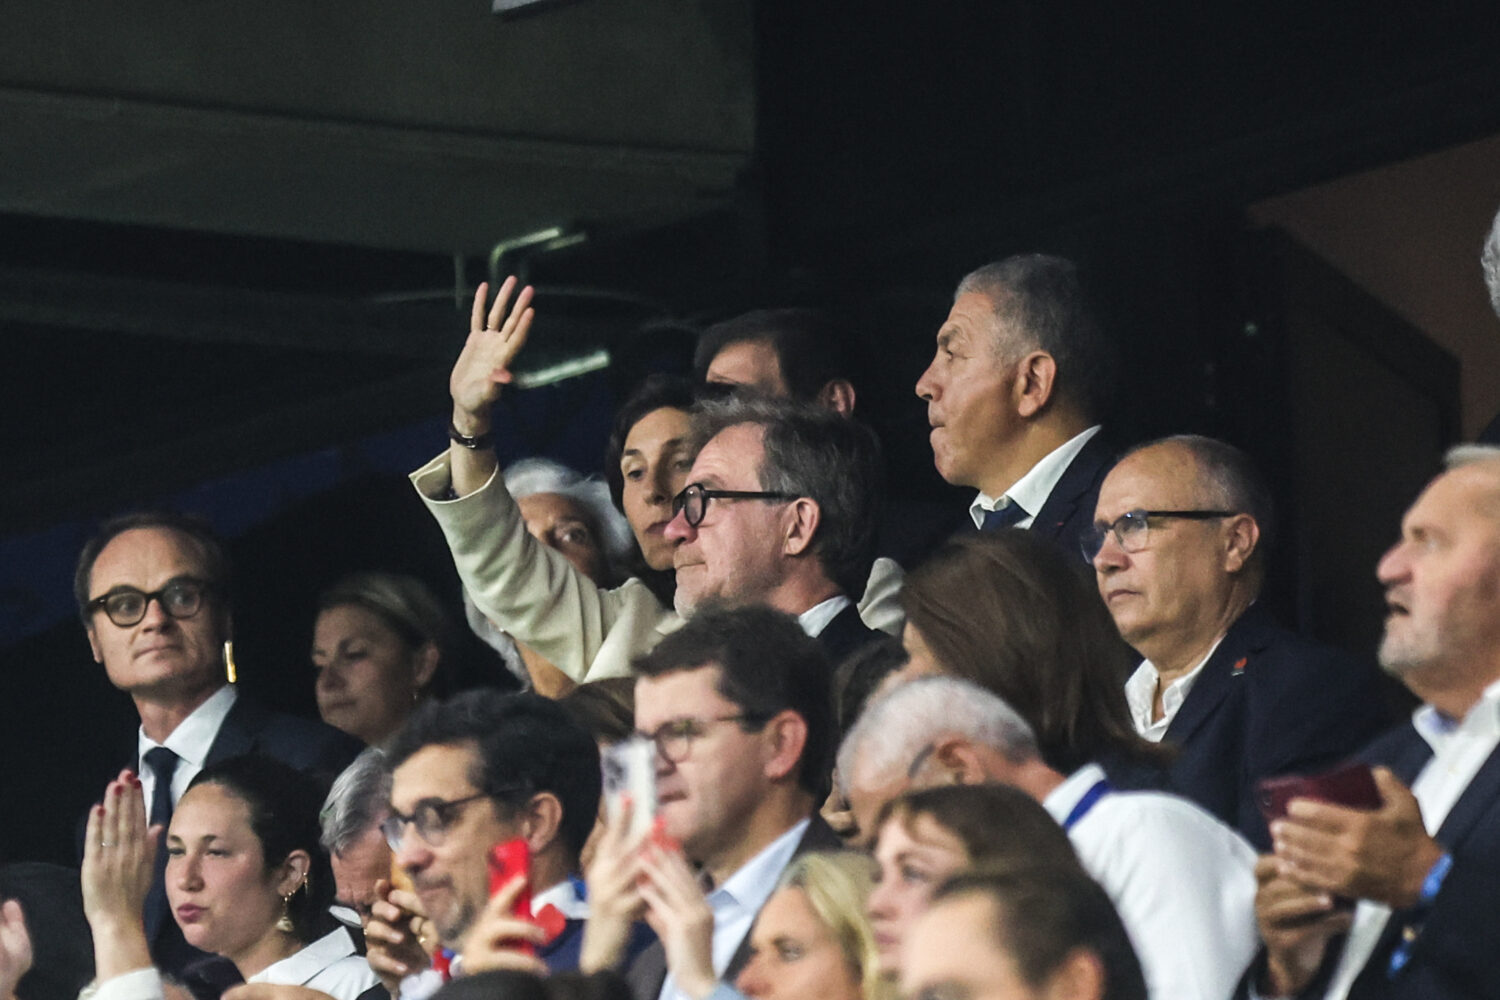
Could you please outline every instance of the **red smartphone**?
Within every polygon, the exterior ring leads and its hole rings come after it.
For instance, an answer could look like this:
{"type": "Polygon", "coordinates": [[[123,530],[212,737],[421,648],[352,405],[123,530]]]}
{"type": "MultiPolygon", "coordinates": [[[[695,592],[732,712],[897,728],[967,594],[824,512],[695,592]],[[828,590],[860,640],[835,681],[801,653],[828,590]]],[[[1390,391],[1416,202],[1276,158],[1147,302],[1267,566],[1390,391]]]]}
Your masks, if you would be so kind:
{"type": "Polygon", "coordinates": [[[1306,798],[1361,810],[1377,810],[1384,804],[1369,767],[1360,763],[1351,763],[1317,776],[1286,776],[1264,779],[1257,783],[1256,795],[1257,803],[1268,824],[1285,816],[1289,802],[1294,798],[1306,798]]]}
{"type": "MultiPolygon", "coordinates": [[[[489,856],[489,893],[492,898],[518,875],[530,876],[530,859],[528,846],[524,838],[514,838],[493,846],[489,856]]],[[[527,882],[511,909],[511,915],[528,920],[532,919],[531,904],[531,886],[527,882]]]]}

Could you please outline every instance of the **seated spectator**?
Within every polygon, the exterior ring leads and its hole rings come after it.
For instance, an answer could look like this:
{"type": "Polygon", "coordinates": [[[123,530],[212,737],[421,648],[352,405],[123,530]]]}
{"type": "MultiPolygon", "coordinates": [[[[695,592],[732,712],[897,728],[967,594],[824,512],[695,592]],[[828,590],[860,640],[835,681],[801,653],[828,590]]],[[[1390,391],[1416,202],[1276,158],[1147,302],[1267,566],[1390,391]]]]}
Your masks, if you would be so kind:
{"type": "Polygon", "coordinates": [[[352,911],[352,925],[359,926],[369,917],[372,905],[377,897],[376,883],[391,876],[391,852],[380,827],[389,810],[390,776],[384,752],[370,746],[333,783],[319,815],[321,830],[320,843],[328,851],[336,888],[336,903],[352,911]]]}
{"type": "Polygon", "coordinates": [[[1064,997],[1074,1000],[1146,1000],[1148,993],[1139,962],[1120,919],[1107,895],[1086,875],[1070,869],[1033,868],[999,873],[962,874],[943,885],[909,936],[902,976],[903,993],[911,997],[1005,997],[1019,1000],[1064,997]]]}
{"type": "Polygon", "coordinates": [[[783,873],[777,889],[760,912],[751,931],[749,959],[736,981],[737,991],[753,1000],[792,1000],[815,995],[826,1000],[891,1000],[895,995],[890,983],[881,976],[875,937],[865,910],[872,883],[870,858],[858,852],[811,852],[794,859],[783,873]]]}
{"type": "Polygon", "coordinates": [[[590,918],[583,966],[587,971],[617,965],[631,922],[645,915],[661,939],[631,962],[626,975],[637,998],[706,997],[720,980],[732,982],[749,958],[749,928],[791,859],[808,851],[841,846],[815,811],[825,794],[834,733],[828,658],[789,616],[761,607],[707,607],[637,661],[636,730],[656,743],[659,836],[644,843],[629,837],[627,812],[605,832],[589,874],[590,918]],[[713,888],[705,900],[700,875],[713,888]]]}
{"type": "Polygon", "coordinates": [[[875,933],[881,973],[892,984],[901,977],[903,944],[916,917],[929,906],[933,890],[953,875],[974,868],[1009,870],[1042,866],[1081,869],[1068,838],[1043,807],[1023,792],[1003,785],[951,785],[909,792],[887,803],[872,826],[878,880],[869,897],[869,917],[875,933]]]}
{"type": "MultiPolygon", "coordinates": [[[[871,636],[853,605],[868,577],[880,475],[878,445],[868,431],[825,411],[726,406],[695,436],[704,441],[690,477],[700,489],[681,491],[681,510],[662,529],[679,571],[674,601],[682,612],[707,593],[744,603],[765,603],[804,617],[804,626],[840,656],[871,636]],[[757,497],[719,497],[711,512],[712,491],[754,492],[757,497]]],[[[519,526],[512,498],[494,483],[498,461],[488,442],[490,411],[530,323],[529,290],[522,293],[504,326],[499,326],[513,283],[508,283],[486,318],[484,287],[476,294],[473,331],[453,371],[454,441],[447,454],[412,475],[413,482],[444,531],[464,585],[486,616],[500,622],[575,681],[626,674],[630,657],[647,650],[679,623],[659,606],[645,585],[630,581],[615,590],[600,589],[568,567],[548,559],[519,526]]]]}
{"type": "Polygon", "coordinates": [[[420,972],[426,960],[411,921],[413,914],[428,918],[444,950],[444,961],[458,954],[468,972],[496,967],[497,941],[510,942],[508,935],[492,933],[485,923],[508,918],[507,902],[515,900],[519,884],[491,900],[488,861],[492,847],[515,838],[524,839],[530,858],[529,888],[533,914],[552,908],[561,919],[546,927],[528,924],[526,940],[539,945],[533,971],[575,969],[586,909],[577,858],[596,820],[601,781],[597,746],[557,703],[534,694],[506,694],[480,689],[422,707],[399,734],[388,752],[392,775],[390,813],[383,825],[397,865],[411,878],[419,905],[407,908],[383,885],[367,926],[370,961],[393,991],[411,998],[414,986],[400,984],[406,974],[420,972]]]}
{"type": "MultiPolygon", "coordinates": [[[[191,946],[229,959],[243,981],[306,986],[341,1000],[368,1000],[383,993],[376,976],[356,950],[355,942],[328,912],[335,886],[327,858],[318,841],[318,809],[323,797],[317,782],[270,758],[239,757],[203,769],[175,809],[167,836],[166,886],[172,912],[191,946]]],[[[139,779],[124,771],[89,815],[82,875],[85,910],[94,935],[97,976],[134,996],[161,997],[161,981],[150,960],[141,914],[152,875],[153,838],[148,830],[139,779]]]]}
{"type": "MultiPolygon", "coordinates": [[[[81,550],[74,581],[75,595],[93,653],[113,686],[129,694],[141,722],[128,768],[141,779],[152,826],[166,829],[177,801],[202,767],[252,752],[278,759],[301,771],[332,777],[359,753],[358,741],[324,724],[272,712],[239,692],[227,674],[233,625],[231,610],[232,581],[227,553],[211,527],[202,519],[170,512],[148,511],[119,516],[104,523],[81,550]]],[[[146,933],[157,965],[173,975],[205,956],[187,945],[170,913],[159,873],[145,904],[146,933]]]]}
{"type": "Polygon", "coordinates": [[[1127,454],[1107,476],[1100,492],[1094,528],[1084,536],[1085,554],[1092,558],[1099,592],[1122,637],[1144,658],[1124,687],[1134,728],[1145,738],[1177,747],[1171,786],[1241,832],[1258,850],[1270,847],[1266,825],[1254,798],[1259,780],[1286,773],[1318,773],[1345,759],[1389,723],[1374,664],[1282,629],[1258,600],[1274,526],[1270,495],[1247,456],[1230,445],[1205,437],[1180,436],[1141,446],[1127,454]]]}
{"type": "MultiPolygon", "coordinates": [[[[711,388],[724,388],[820,406],[847,418],[853,418],[856,400],[852,346],[843,329],[824,311],[805,308],[758,309],[714,324],[701,333],[695,350],[694,368],[697,378],[711,388]]],[[[900,563],[883,555],[874,561],[859,604],[861,617],[868,626],[894,635],[901,631],[902,617],[897,597],[903,574],[900,563]]],[[[896,526],[902,535],[910,534],[915,526],[907,522],[896,526]]],[[[910,521],[913,511],[900,512],[910,521]]],[[[886,509],[887,519],[895,512],[886,509]]]]}
{"type": "Polygon", "coordinates": [[[1433,480],[1404,515],[1400,538],[1377,565],[1389,610],[1379,651],[1380,664],[1424,701],[1409,721],[1376,741],[1361,754],[1372,766],[1382,805],[1376,811],[1293,798],[1284,818],[1270,825],[1275,854],[1261,858],[1256,906],[1266,951],[1253,977],[1261,995],[1370,1000],[1375,997],[1453,1000],[1494,996],[1500,969],[1495,943],[1500,934],[1500,749],[1500,454],[1500,447],[1464,446],[1449,452],[1446,471],[1433,480]],[[1352,911],[1341,900],[1358,900],[1352,911]]]}
{"type": "Polygon", "coordinates": [[[997,696],[968,682],[941,676],[909,680],[869,707],[841,748],[839,774],[860,827],[903,789],[954,783],[1000,783],[1018,788],[1039,801],[1068,834],[1086,871],[1103,885],[1124,919],[1155,996],[1182,998],[1221,998],[1228,995],[1255,952],[1253,852],[1238,834],[1188,800],[1154,791],[1115,791],[1097,763],[1086,762],[1068,774],[1046,756],[1027,721],[997,696]]]}
{"type": "Polygon", "coordinates": [[[993,692],[1023,716],[1036,735],[1043,757],[1064,774],[1096,761],[1119,788],[1164,788],[1167,753],[1140,737],[1133,729],[1121,685],[1128,657],[1090,583],[1050,544],[1032,532],[1009,531],[954,537],[910,577],[901,595],[908,619],[903,638],[909,658],[905,677],[939,673],[967,679],[993,692]]]}
{"type": "MultiPolygon", "coordinates": [[[[607,486],[595,479],[588,478],[548,458],[526,458],[510,464],[503,474],[505,489],[514,500],[528,533],[542,544],[562,554],[572,566],[600,588],[614,586],[635,545],[628,522],[610,502],[607,486]]],[[[477,635],[497,652],[522,685],[549,697],[560,697],[572,688],[575,683],[540,654],[507,633],[504,622],[486,619],[466,592],[465,597],[470,623],[477,635]]]]}
{"type": "Polygon", "coordinates": [[[315,694],[323,721],[374,747],[383,744],[403,725],[414,706],[427,697],[441,668],[451,626],[442,606],[424,583],[411,576],[373,572],[347,575],[319,596],[311,653],[316,675],[315,694]]]}

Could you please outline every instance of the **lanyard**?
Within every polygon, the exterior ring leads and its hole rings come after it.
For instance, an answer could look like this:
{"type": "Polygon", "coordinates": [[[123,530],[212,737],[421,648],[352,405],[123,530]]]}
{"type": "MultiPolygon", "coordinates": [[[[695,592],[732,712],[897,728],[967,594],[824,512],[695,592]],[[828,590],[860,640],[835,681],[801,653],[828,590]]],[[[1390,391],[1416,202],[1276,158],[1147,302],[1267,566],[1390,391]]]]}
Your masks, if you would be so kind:
{"type": "Polygon", "coordinates": [[[1062,824],[1065,831],[1070,831],[1076,823],[1080,821],[1103,796],[1113,790],[1108,780],[1102,778],[1092,785],[1068,814],[1062,824]]]}

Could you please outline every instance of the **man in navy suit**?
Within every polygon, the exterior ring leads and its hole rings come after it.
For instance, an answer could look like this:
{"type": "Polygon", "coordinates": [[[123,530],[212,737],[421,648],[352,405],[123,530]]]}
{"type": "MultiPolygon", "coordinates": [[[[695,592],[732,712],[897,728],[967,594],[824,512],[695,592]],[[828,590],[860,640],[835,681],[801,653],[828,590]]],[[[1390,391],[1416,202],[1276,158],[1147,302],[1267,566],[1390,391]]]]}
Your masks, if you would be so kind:
{"type": "Polygon", "coordinates": [[[1138,733],[1180,748],[1172,769],[1173,788],[1236,828],[1261,851],[1270,847],[1266,826],[1255,800],[1256,782],[1271,775],[1320,772],[1350,756],[1389,724],[1375,665],[1283,630],[1256,601],[1264,578],[1266,553],[1274,527],[1269,492],[1246,455],[1226,443],[1205,437],[1181,436],[1144,445],[1127,454],[1106,478],[1100,492],[1094,528],[1087,537],[1100,592],[1123,638],[1145,659],[1126,683],[1127,700],[1138,733]]]}
{"type": "Polygon", "coordinates": [[[946,482],[978,489],[968,515],[981,531],[1009,527],[1027,528],[1057,541],[1071,557],[1077,554],[1080,535],[1090,525],[1100,483],[1113,460],[1113,449],[1101,440],[1098,419],[1107,406],[1115,375],[1112,349],[1088,305],[1075,264],[1059,257],[1033,254],[1011,257],[975,270],[960,282],[950,314],[938,331],[935,358],[916,384],[916,393],[927,402],[934,462],[946,482]]]}
{"type": "Polygon", "coordinates": [[[1447,471],[1432,481],[1403,518],[1401,538],[1383,557],[1376,573],[1386,589],[1387,613],[1380,663],[1424,702],[1410,720],[1366,751],[1384,804],[1377,810],[1361,810],[1296,798],[1270,828],[1276,851],[1258,863],[1257,913],[1266,950],[1246,985],[1260,995],[1369,1000],[1410,997],[1428,1000],[1493,997],[1500,976],[1500,796],[1500,714],[1500,448],[1468,445],[1449,452],[1447,471]],[[1352,912],[1338,901],[1357,900],[1352,912]]]}
{"type": "MultiPolygon", "coordinates": [[[[165,824],[189,781],[207,764],[253,752],[277,758],[298,769],[332,778],[360,752],[358,742],[324,724],[268,711],[226,684],[224,649],[233,631],[229,607],[230,568],[224,549],[206,521],[159,510],[126,515],[107,521],[82,549],[75,577],[75,594],[94,657],[103,666],[112,685],[130,694],[141,720],[133,766],[139,772],[153,824],[165,824]]],[[[175,973],[203,955],[186,944],[168,910],[160,875],[165,851],[160,852],[157,877],[147,898],[144,917],[155,960],[166,971],[175,973]]]]}

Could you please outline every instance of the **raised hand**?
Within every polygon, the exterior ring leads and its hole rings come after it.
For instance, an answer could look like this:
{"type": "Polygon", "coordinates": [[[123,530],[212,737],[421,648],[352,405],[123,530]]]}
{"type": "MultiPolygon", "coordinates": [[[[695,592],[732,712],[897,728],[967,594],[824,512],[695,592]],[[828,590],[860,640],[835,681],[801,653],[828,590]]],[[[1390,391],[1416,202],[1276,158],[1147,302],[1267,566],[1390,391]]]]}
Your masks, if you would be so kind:
{"type": "Polygon", "coordinates": [[[139,780],[133,772],[126,770],[107,786],[103,800],[90,811],[86,828],[81,880],[84,911],[93,933],[97,974],[100,980],[152,965],[144,928],[143,906],[153,878],[155,856],[162,833],[161,826],[147,828],[147,814],[139,780]]]}
{"type": "Polygon", "coordinates": [[[31,942],[20,903],[15,900],[9,900],[0,905],[0,1000],[14,1000],[16,985],[31,967],[33,956],[31,942]]]}
{"type": "Polygon", "coordinates": [[[680,850],[652,842],[641,852],[641,870],[646,877],[639,890],[647,904],[646,919],[663,944],[668,968],[678,988],[693,1000],[702,1000],[714,990],[718,980],[712,965],[712,940],[714,917],[696,877],[680,850]]]}
{"type": "Polygon", "coordinates": [[[439,943],[431,937],[431,925],[415,893],[393,888],[386,879],[376,881],[375,895],[370,914],[364,923],[368,962],[392,997],[397,997],[402,978],[426,969],[439,943]]]}
{"type": "Polygon", "coordinates": [[[522,944],[541,944],[546,936],[544,930],[533,922],[514,916],[510,911],[526,883],[525,875],[517,875],[489,900],[466,935],[462,949],[464,974],[501,969],[522,971],[545,976],[548,970],[544,962],[521,948],[522,944]]]}
{"type": "Polygon", "coordinates": [[[630,836],[633,805],[627,798],[622,800],[619,812],[600,834],[593,859],[586,874],[589,914],[580,953],[580,971],[590,973],[616,967],[624,955],[632,924],[643,917],[646,905],[638,888],[643,876],[640,863],[640,848],[643,838],[630,836]]]}
{"type": "Polygon", "coordinates": [[[1349,930],[1353,914],[1347,909],[1336,908],[1332,896],[1327,893],[1311,889],[1281,874],[1279,861],[1272,855],[1264,855],[1258,860],[1255,871],[1258,885],[1255,901],[1258,928],[1267,950],[1266,980],[1259,984],[1264,995],[1289,996],[1300,992],[1312,979],[1321,965],[1330,939],[1349,930]]]}
{"type": "Polygon", "coordinates": [[[462,434],[475,436],[489,431],[489,413],[500,393],[501,386],[512,381],[509,365],[525,343],[534,315],[531,305],[534,290],[529,286],[522,288],[508,316],[505,309],[517,284],[515,277],[508,277],[501,286],[490,309],[485,308],[489,288],[487,283],[481,283],[476,291],[471,316],[471,331],[450,376],[450,391],[453,401],[453,424],[462,434]]]}

